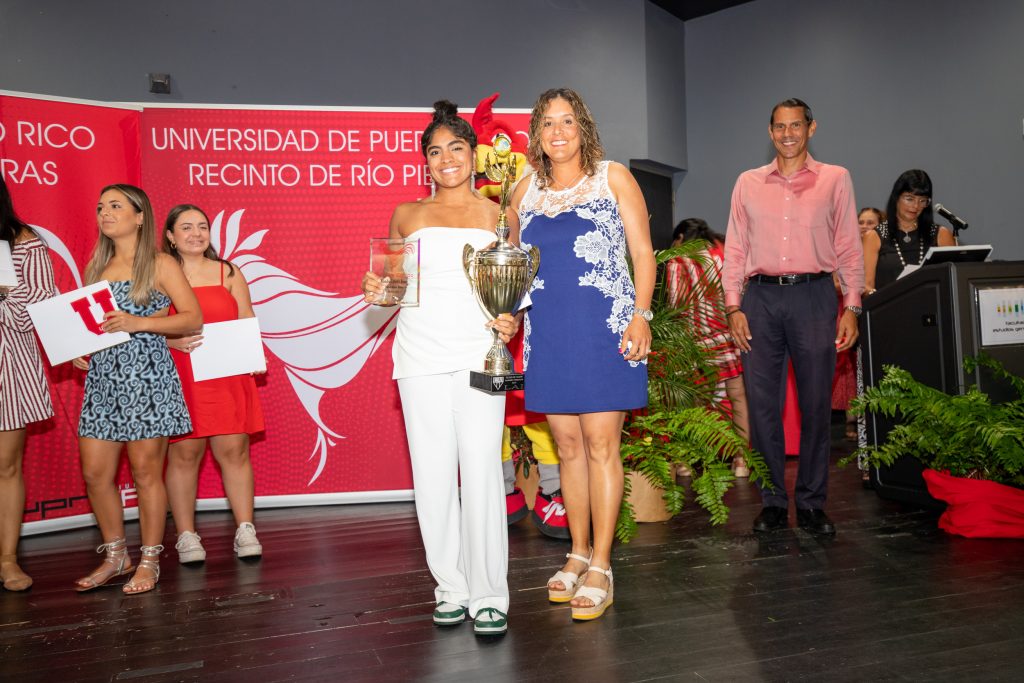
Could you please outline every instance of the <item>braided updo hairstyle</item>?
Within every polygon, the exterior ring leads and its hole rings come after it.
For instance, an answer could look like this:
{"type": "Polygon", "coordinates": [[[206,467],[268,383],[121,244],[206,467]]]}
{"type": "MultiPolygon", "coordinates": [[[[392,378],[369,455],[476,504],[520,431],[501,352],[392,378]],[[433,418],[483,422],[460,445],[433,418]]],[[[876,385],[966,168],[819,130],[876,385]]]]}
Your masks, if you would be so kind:
{"type": "Polygon", "coordinates": [[[421,138],[421,150],[425,158],[433,135],[438,128],[442,127],[447,128],[455,137],[465,140],[474,150],[477,145],[477,136],[469,122],[458,115],[457,105],[447,100],[439,100],[433,104],[434,109],[433,118],[424,131],[421,138]]]}

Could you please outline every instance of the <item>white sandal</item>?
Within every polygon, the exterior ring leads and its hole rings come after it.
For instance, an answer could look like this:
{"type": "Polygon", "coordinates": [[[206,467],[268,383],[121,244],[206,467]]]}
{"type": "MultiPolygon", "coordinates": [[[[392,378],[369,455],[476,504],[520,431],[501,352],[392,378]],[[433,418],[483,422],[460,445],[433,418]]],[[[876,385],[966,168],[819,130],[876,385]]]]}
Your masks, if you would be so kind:
{"type": "Polygon", "coordinates": [[[608,587],[607,591],[592,586],[580,585],[574,597],[589,599],[594,605],[589,607],[572,607],[572,618],[579,621],[596,619],[602,615],[613,602],[613,580],[611,568],[603,569],[592,565],[587,571],[604,574],[608,580],[608,587]]]}
{"type": "MultiPolygon", "coordinates": [[[[559,570],[547,581],[549,602],[556,603],[563,603],[571,601],[575,594],[577,585],[580,579],[580,575],[570,572],[559,570]],[[561,582],[565,588],[561,590],[552,589],[551,584],[556,581],[561,582]]],[[[586,564],[589,570],[590,558],[572,553],[567,553],[566,558],[580,561],[586,564]]]]}

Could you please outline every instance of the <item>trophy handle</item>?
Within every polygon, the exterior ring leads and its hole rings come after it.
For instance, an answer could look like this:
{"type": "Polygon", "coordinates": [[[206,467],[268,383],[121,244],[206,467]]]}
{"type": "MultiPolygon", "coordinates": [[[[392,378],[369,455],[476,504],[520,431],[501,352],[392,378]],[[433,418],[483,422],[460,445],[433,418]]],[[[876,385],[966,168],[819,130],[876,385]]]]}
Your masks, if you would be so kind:
{"type": "Polygon", "coordinates": [[[531,285],[536,276],[539,269],[540,261],[540,252],[538,246],[531,246],[529,253],[531,264],[531,271],[529,281],[531,285]]]}
{"type": "Polygon", "coordinates": [[[469,244],[465,244],[463,252],[463,262],[464,270],[470,282],[473,283],[474,279],[472,271],[472,266],[475,249],[469,244]]]}

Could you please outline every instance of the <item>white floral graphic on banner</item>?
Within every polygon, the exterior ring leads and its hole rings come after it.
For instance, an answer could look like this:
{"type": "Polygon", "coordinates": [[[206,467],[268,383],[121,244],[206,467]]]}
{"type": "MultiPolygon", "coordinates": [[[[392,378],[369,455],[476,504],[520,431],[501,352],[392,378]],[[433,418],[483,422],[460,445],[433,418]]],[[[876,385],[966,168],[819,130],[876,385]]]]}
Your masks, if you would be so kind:
{"type": "MultiPolygon", "coordinates": [[[[239,267],[249,284],[254,311],[259,321],[264,344],[284,365],[285,373],[298,399],[318,431],[308,460],[316,459],[315,469],[308,483],[314,483],[326,467],[329,450],[342,436],[325,423],[320,413],[320,402],[328,391],[339,388],[354,378],[393,330],[397,322],[397,310],[368,305],[361,296],[344,297],[337,293],[324,291],[303,284],[293,275],[269,263],[256,252],[269,230],[256,230],[239,242],[240,226],[244,213],[243,209],[234,211],[225,221],[225,211],[218,212],[210,229],[211,242],[216,252],[239,267]]],[[[78,287],[82,287],[82,274],[69,249],[55,233],[39,226],[32,226],[51,250],[67,265],[78,287]]]]}
{"type": "Polygon", "coordinates": [[[301,283],[295,276],[269,263],[256,252],[269,230],[261,228],[239,241],[241,223],[244,213],[243,209],[232,212],[225,220],[225,211],[218,212],[211,225],[211,243],[220,256],[238,266],[249,284],[254,310],[259,321],[264,344],[284,365],[285,373],[298,399],[317,429],[317,436],[308,460],[316,459],[316,466],[308,484],[315,482],[326,466],[330,447],[343,437],[326,424],[320,413],[320,402],[328,391],[340,388],[353,379],[394,328],[397,321],[396,309],[367,305],[360,296],[345,297],[337,293],[320,290],[301,283]]]}

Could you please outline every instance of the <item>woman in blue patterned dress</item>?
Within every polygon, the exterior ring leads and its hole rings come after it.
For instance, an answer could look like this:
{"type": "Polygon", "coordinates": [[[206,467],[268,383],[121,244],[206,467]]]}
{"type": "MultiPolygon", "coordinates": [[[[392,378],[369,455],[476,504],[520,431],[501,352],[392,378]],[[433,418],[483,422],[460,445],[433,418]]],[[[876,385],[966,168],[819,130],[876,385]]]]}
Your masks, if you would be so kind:
{"type": "Polygon", "coordinates": [[[202,316],[195,296],[174,257],[156,252],[154,219],[150,201],[142,189],[120,183],[103,188],[97,207],[99,239],[84,273],[87,283],[108,280],[119,310],[107,313],[101,327],[106,332],[128,332],[132,340],[74,361],[76,367],[88,371],[79,428],[80,459],[89,499],[104,541],[97,551],[106,553],[103,563],[93,572],[75,582],[79,592],[100,587],[113,578],[136,571],[123,590],[127,595],[153,590],[159,578],[159,562],[166,519],[167,497],[163,482],[163,467],[169,436],[192,431],[177,372],[164,339],[166,335],[181,335],[202,326],[202,316]],[[126,445],[138,501],[142,545],[140,566],[134,569],[126,549],[122,505],[115,481],[122,449],[126,445]],[[173,301],[177,314],[167,316],[167,309],[173,301]]]}
{"type": "Polygon", "coordinates": [[[623,491],[623,472],[619,449],[625,411],[647,406],[646,358],[651,346],[650,309],[656,271],[645,201],[634,178],[622,164],[602,160],[603,151],[591,112],[576,92],[566,88],[545,91],[536,102],[531,115],[529,157],[537,173],[517,186],[512,202],[520,216],[522,244],[540,247],[541,265],[531,289],[532,306],[525,318],[526,409],[546,414],[561,457],[562,490],[572,538],[572,549],[563,568],[548,582],[549,601],[571,602],[573,619],[586,620],[600,617],[613,600],[611,548],[623,491]],[[635,287],[627,266],[627,252],[634,266],[635,287]]]}

